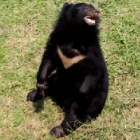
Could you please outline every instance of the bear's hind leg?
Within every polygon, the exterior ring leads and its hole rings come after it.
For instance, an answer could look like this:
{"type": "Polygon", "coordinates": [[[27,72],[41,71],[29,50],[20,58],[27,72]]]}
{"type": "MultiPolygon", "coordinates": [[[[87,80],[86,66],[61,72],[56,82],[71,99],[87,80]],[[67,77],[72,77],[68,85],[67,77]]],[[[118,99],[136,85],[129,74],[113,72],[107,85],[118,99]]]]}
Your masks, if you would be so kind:
{"type": "Polygon", "coordinates": [[[69,134],[69,133],[77,128],[81,125],[82,125],[82,122],[77,115],[77,113],[76,113],[79,106],[78,105],[76,102],[74,102],[70,105],[72,106],[68,109],[66,109],[66,112],[65,117],[61,124],[60,125],[60,126],[53,127],[50,133],[56,136],[57,138],[62,137],[69,134]]]}
{"type": "Polygon", "coordinates": [[[107,92],[103,91],[99,91],[101,92],[98,92],[96,96],[92,99],[87,110],[87,114],[92,118],[96,118],[102,111],[105,104],[105,103],[107,96],[107,92]]]}

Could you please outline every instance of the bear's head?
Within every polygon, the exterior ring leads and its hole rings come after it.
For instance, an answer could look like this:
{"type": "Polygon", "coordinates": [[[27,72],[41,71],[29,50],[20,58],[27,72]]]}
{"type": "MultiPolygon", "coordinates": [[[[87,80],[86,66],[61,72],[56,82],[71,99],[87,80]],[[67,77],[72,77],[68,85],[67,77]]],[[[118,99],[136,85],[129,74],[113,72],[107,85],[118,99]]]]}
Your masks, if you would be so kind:
{"type": "Polygon", "coordinates": [[[85,24],[89,26],[94,26],[98,25],[99,21],[99,11],[92,6],[93,5],[83,3],[71,4],[65,3],[62,9],[62,11],[60,17],[64,19],[70,23],[72,24],[79,25],[85,25],[85,24]]]}

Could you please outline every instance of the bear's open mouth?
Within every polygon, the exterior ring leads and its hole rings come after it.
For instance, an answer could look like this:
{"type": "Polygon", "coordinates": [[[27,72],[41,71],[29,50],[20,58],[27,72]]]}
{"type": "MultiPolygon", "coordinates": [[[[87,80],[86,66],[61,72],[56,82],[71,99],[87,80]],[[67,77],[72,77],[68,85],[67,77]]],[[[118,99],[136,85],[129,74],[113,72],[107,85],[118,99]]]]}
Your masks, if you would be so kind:
{"type": "Polygon", "coordinates": [[[91,26],[96,24],[96,18],[90,17],[91,16],[88,16],[84,17],[85,22],[89,25],[91,25],[91,26]]]}

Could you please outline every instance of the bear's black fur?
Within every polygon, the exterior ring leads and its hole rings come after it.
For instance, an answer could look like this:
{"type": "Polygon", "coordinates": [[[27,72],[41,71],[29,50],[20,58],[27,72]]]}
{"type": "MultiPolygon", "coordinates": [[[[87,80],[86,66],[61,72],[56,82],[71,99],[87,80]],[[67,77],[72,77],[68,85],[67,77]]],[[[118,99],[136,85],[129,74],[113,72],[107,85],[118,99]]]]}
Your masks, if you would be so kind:
{"type": "Polygon", "coordinates": [[[60,125],[53,128],[51,131],[52,134],[56,135],[56,137],[61,137],[69,133],[71,129],[75,129],[79,126],[89,118],[94,118],[98,116],[101,112],[104,106],[107,97],[108,89],[108,77],[107,70],[105,62],[100,46],[99,39],[98,35],[99,35],[98,27],[99,19],[99,12],[91,5],[83,3],[71,4],[65,3],[60,14],[57,22],[51,34],[47,43],[39,70],[37,76],[37,89],[27,94],[27,100],[35,102],[43,98],[43,96],[50,96],[57,104],[61,106],[65,113],[64,119],[60,125]],[[57,71],[52,74],[55,69],[57,71]]]}

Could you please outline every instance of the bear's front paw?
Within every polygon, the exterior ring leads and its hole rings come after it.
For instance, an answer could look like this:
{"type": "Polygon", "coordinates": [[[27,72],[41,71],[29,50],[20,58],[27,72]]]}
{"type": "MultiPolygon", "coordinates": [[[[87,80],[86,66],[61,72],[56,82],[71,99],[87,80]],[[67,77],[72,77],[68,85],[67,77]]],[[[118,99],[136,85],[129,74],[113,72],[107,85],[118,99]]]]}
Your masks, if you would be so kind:
{"type": "Polygon", "coordinates": [[[44,97],[42,95],[37,93],[37,90],[33,90],[32,92],[28,93],[27,97],[27,101],[37,102],[35,101],[40,100],[44,97]]]}
{"type": "Polygon", "coordinates": [[[57,138],[62,137],[66,134],[64,131],[64,130],[61,126],[57,126],[53,128],[52,129],[50,132],[50,134],[55,135],[57,138]]]}

